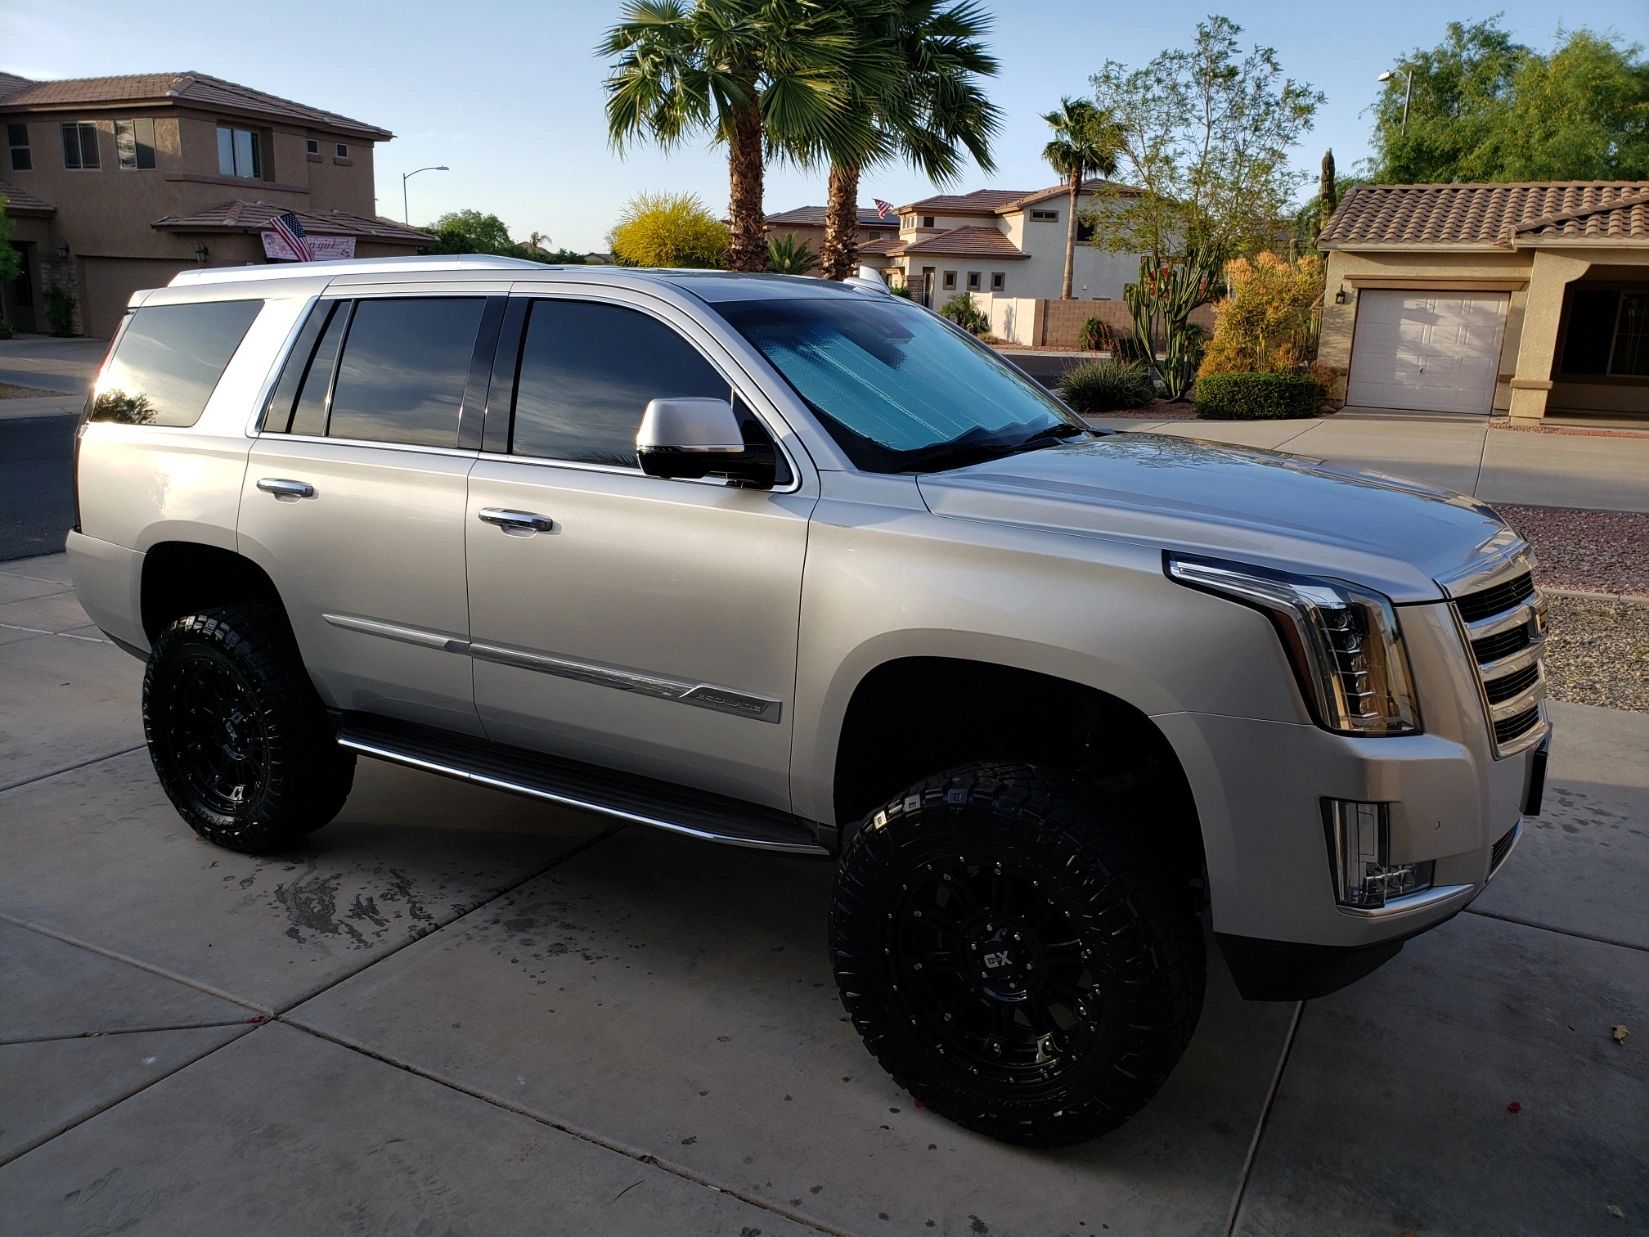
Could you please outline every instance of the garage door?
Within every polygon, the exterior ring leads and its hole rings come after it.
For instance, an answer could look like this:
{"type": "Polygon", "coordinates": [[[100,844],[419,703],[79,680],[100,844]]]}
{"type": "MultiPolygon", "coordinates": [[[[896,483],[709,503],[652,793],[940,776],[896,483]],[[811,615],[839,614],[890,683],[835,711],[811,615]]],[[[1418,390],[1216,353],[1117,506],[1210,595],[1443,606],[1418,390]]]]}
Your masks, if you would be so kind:
{"type": "Polygon", "coordinates": [[[1359,295],[1348,388],[1348,403],[1359,406],[1488,414],[1492,407],[1508,298],[1506,293],[1472,292],[1431,292],[1365,289],[1359,295]]]}

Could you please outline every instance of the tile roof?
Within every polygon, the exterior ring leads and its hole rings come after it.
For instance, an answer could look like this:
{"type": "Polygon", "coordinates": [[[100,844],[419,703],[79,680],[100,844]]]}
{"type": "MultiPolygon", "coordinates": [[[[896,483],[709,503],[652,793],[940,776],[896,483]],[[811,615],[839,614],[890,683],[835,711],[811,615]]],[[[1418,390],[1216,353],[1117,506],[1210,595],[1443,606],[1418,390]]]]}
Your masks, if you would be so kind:
{"type": "MultiPolygon", "coordinates": [[[[764,221],[770,225],[784,225],[825,226],[827,208],[823,206],[806,206],[766,216],[764,221]]],[[[875,209],[861,206],[857,208],[859,227],[895,229],[898,225],[896,218],[881,219],[875,209]]]]}
{"type": "Polygon", "coordinates": [[[1365,185],[1354,188],[1340,205],[1319,239],[1321,247],[1466,245],[1510,248],[1558,243],[1649,244],[1649,181],[1481,184],[1365,185]]]}
{"type": "Polygon", "coordinates": [[[880,237],[857,246],[857,254],[861,256],[889,256],[891,251],[901,244],[900,238],[896,235],[880,237]]]}
{"type": "MultiPolygon", "coordinates": [[[[244,232],[260,232],[269,226],[269,220],[291,208],[254,201],[234,200],[184,216],[168,216],[154,221],[151,226],[157,229],[182,232],[219,231],[244,232]]],[[[431,244],[436,240],[434,236],[394,221],[377,217],[364,217],[338,210],[314,211],[294,210],[305,231],[323,235],[351,235],[364,238],[417,245],[431,244]]]]}
{"type": "Polygon", "coordinates": [[[925,234],[893,251],[895,256],[902,254],[925,254],[969,256],[986,256],[1004,259],[1025,259],[1030,256],[1017,247],[995,226],[960,226],[943,232],[925,234]]]}
{"type": "Polygon", "coordinates": [[[394,134],[378,127],[202,73],[185,71],[181,72],[38,81],[33,81],[9,74],[0,74],[0,109],[55,108],[117,104],[168,103],[287,121],[375,140],[389,140],[394,134]]]}
{"type": "Polygon", "coordinates": [[[929,197],[897,208],[897,214],[919,211],[940,213],[988,215],[994,213],[998,206],[1028,196],[1030,191],[981,189],[962,195],[943,194],[929,197]]]}
{"type": "MultiPolygon", "coordinates": [[[[996,207],[995,213],[1002,214],[1010,213],[1051,199],[1068,197],[1069,184],[1060,184],[1026,194],[996,207]]],[[[1131,186],[1101,178],[1089,178],[1082,183],[1080,193],[1095,193],[1108,187],[1122,194],[1138,196],[1139,191],[1131,186]]]]}
{"type": "Polygon", "coordinates": [[[5,198],[5,211],[10,214],[25,215],[50,215],[55,213],[55,207],[34,195],[7,182],[0,180],[0,198],[5,198]]]}

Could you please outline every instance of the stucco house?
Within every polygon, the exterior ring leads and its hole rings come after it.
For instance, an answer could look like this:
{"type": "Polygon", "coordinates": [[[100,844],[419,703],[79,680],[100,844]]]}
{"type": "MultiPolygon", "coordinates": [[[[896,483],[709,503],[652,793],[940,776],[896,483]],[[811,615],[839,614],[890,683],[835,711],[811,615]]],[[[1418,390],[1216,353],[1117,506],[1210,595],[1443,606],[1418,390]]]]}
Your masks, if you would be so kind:
{"type": "MultiPolygon", "coordinates": [[[[798,245],[805,243],[816,258],[822,251],[826,219],[826,206],[805,206],[765,216],[765,223],[769,236],[777,239],[793,234],[798,245]]],[[[897,234],[898,222],[894,217],[882,218],[874,207],[858,206],[857,211],[857,239],[861,246],[897,234]]]]}
{"type": "MultiPolygon", "coordinates": [[[[1033,191],[983,189],[964,194],[940,194],[898,207],[898,235],[873,242],[861,249],[861,261],[884,269],[891,282],[906,284],[921,302],[935,306],[962,291],[1014,298],[1059,298],[1067,235],[1068,185],[1059,185],[1033,191]]],[[[1138,277],[1138,256],[1109,253],[1092,245],[1093,227],[1084,217],[1108,208],[1099,191],[1131,193],[1131,189],[1100,180],[1088,180],[1078,198],[1079,221],[1072,290],[1074,299],[1122,299],[1124,285],[1138,277]]]]}
{"type": "Polygon", "coordinates": [[[1326,289],[1319,358],[1342,374],[1335,395],[1354,405],[1482,414],[1499,413],[1526,423],[1561,414],[1649,417],[1649,181],[1497,184],[1367,185],[1349,192],[1318,240],[1326,256],[1326,289]]]}
{"type": "Polygon", "coordinates": [[[24,267],[22,275],[0,287],[0,313],[21,329],[46,329],[45,289],[56,286],[73,293],[79,330],[100,338],[115,329],[133,290],[163,284],[184,267],[271,261],[288,255],[268,227],[270,217],[291,210],[327,256],[389,256],[409,254],[434,238],[376,214],[373,147],[394,135],[379,127],[197,72],[36,81],[0,71],[0,118],[7,146],[0,158],[0,191],[24,267]]]}

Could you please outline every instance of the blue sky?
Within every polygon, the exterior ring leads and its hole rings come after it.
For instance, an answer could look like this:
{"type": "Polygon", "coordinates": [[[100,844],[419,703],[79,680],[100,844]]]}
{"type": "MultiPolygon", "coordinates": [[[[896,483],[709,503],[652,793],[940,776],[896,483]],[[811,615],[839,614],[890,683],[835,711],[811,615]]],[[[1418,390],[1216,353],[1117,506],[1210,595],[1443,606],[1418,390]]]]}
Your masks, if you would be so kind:
{"type": "MultiPolygon", "coordinates": [[[[672,154],[641,148],[621,159],[608,149],[602,112],[604,65],[590,51],[620,9],[616,0],[470,3],[401,0],[394,5],[308,0],[223,10],[203,22],[199,3],[34,2],[11,0],[0,13],[0,68],[36,78],[197,69],[386,127],[398,135],[377,152],[378,212],[398,219],[402,212],[400,172],[429,164],[448,164],[450,173],[427,172],[410,182],[413,222],[424,222],[447,210],[470,206],[499,214],[519,239],[536,230],[575,250],[599,249],[623,201],[641,189],[691,190],[720,212],[726,204],[725,164],[720,153],[696,142],[672,154]]],[[[1245,39],[1276,47],[1287,74],[1316,84],[1329,98],[1297,155],[1298,166],[1315,170],[1324,148],[1331,146],[1343,171],[1365,157],[1376,75],[1407,49],[1438,43],[1447,20],[1481,18],[1504,8],[1506,26],[1523,42],[1546,50],[1559,22],[1548,2],[1512,0],[1464,9],[1416,0],[1287,2],[1228,4],[1220,9],[1246,27],[1245,39]]],[[[958,187],[1038,188],[1055,182],[1038,155],[1048,133],[1040,117],[1063,94],[1085,94],[1089,75],[1107,58],[1140,65],[1166,46],[1183,44],[1212,4],[1154,0],[1117,5],[1087,0],[987,1],[998,20],[993,42],[1003,67],[991,93],[1007,115],[994,176],[967,174],[958,187]]],[[[1567,0],[1560,20],[1649,42],[1649,9],[1639,0],[1567,0]]],[[[824,201],[824,172],[770,167],[765,203],[770,211],[824,201]]],[[[928,192],[930,187],[899,165],[868,172],[862,193],[903,203],[928,192]]]]}

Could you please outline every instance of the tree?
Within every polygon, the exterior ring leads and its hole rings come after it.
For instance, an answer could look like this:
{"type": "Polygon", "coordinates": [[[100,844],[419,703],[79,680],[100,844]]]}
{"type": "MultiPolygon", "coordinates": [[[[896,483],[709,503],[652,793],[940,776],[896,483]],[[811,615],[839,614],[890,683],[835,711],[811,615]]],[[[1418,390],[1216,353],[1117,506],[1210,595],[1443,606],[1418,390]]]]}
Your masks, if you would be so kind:
{"type": "Polygon", "coordinates": [[[805,165],[850,148],[870,156],[869,126],[851,112],[852,83],[866,75],[892,72],[887,57],[871,54],[854,29],[856,6],[807,0],[627,0],[621,21],[609,29],[597,52],[614,58],[605,86],[609,138],[619,150],[643,137],[671,149],[693,134],[706,132],[728,148],[730,237],[726,262],[734,270],[762,270],[767,262],[762,197],[764,148],[805,165]]]}
{"type": "Polygon", "coordinates": [[[726,264],[730,230],[707,209],[696,195],[642,192],[629,201],[609,238],[615,263],[621,266],[719,268],[726,264]]]}
{"type": "Polygon", "coordinates": [[[986,98],[979,79],[995,75],[998,65],[984,41],[993,19],[972,0],[943,7],[934,0],[853,0],[845,6],[856,10],[855,24],[868,55],[890,57],[892,65],[879,65],[848,79],[851,111],[869,130],[852,130],[845,148],[831,147],[825,232],[821,248],[821,275],[839,280],[853,275],[857,260],[859,187],[863,169],[871,164],[901,157],[926,178],[942,184],[959,174],[965,153],[984,171],[995,170],[988,146],[1000,127],[1000,110],[986,98]]]}
{"type": "Polygon", "coordinates": [[[1043,119],[1053,128],[1055,135],[1044,148],[1043,157],[1068,183],[1067,232],[1061,297],[1068,300],[1072,296],[1075,250],[1078,233],[1078,204],[1082,186],[1090,172],[1106,178],[1115,175],[1120,134],[1114,121],[1087,100],[1064,97],[1058,109],[1044,115],[1043,119]]]}
{"type": "Polygon", "coordinates": [[[0,279],[15,279],[21,272],[21,258],[17,251],[10,245],[11,222],[4,209],[8,199],[0,194],[0,279]]]}
{"type": "Polygon", "coordinates": [[[544,233],[532,231],[526,241],[518,245],[515,251],[518,256],[542,263],[560,265],[583,265],[588,263],[585,256],[569,249],[561,248],[552,250],[548,248],[551,238],[544,233]]]}
{"type": "Polygon", "coordinates": [[[1291,262],[1264,251],[1251,260],[1235,258],[1225,270],[1227,294],[1215,304],[1215,327],[1196,376],[1237,372],[1294,372],[1312,359],[1315,312],[1324,288],[1324,272],[1321,258],[1309,254],[1291,262]]]}
{"type": "Polygon", "coordinates": [[[426,248],[425,252],[439,254],[477,254],[516,255],[518,247],[510,237],[506,226],[497,216],[470,209],[443,214],[428,229],[438,237],[436,244],[426,248]]]}
{"type": "Polygon", "coordinates": [[[1549,56],[1514,41],[1496,18],[1474,23],[1449,22],[1441,44],[1403,57],[1374,107],[1372,178],[1385,183],[1484,182],[1584,179],[1640,179],[1649,177],[1649,67],[1638,46],[1582,29],[1563,34],[1549,56]],[[1408,74],[1414,75],[1407,123],[1401,119],[1408,74]]]}
{"type": "Polygon", "coordinates": [[[774,273],[794,275],[807,275],[818,269],[819,262],[817,257],[805,242],[798,243],[794,233],[789,233],[782,239],[770,236],[767,240],[768,258],[768,270],[774,273]]]}
{"type": "Polygon", "coordinates": [[[1323,93],[1284,75],[1274,49],[1257,45],[1244,55],[1237,40],[1243,29],[1223,16],[1199,23],[1191,47],[1167,49],[1139,70],[1111,60],[1092,78],[1096,105],[1118,123],[1119,167],[1133,191],[1107,190],[1116,206],[1097,242],[1114,251],[1146,254],[1157,269],[1191,246],[1223,259],[1274,242],[1280,222],[1289,216],[1296,193],[1310,177],[1291,168],[1288,151],[1311,127],[1323,93]]]}

